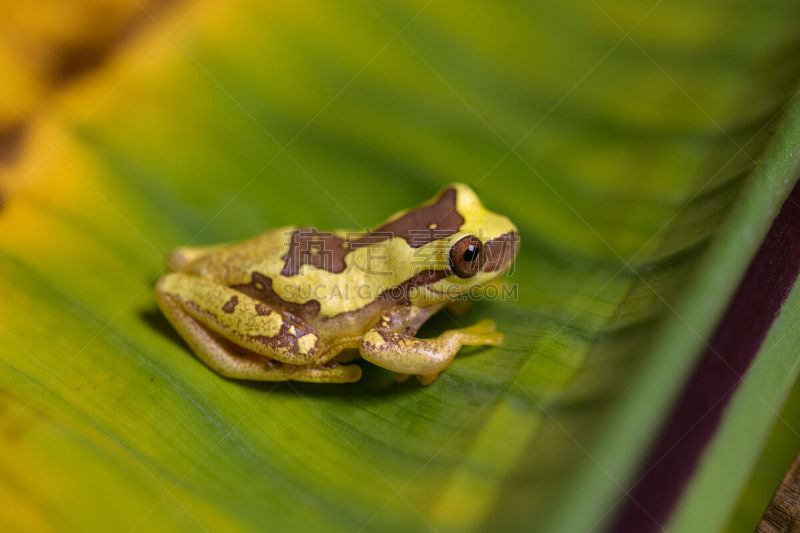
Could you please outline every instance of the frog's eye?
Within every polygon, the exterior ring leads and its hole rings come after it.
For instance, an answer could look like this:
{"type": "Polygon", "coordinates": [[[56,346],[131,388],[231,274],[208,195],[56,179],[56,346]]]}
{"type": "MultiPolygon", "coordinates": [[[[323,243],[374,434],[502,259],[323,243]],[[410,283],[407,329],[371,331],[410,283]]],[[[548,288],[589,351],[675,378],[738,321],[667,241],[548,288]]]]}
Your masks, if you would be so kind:
{"type": "Polygon", "coordinates": [[[484,261],[483,244],[476,236],[470,235],[458,240],[451,248],[449,254],[450,266],[454,273],[462,278],[467,278],[473,276],[481,270],[484,261]]]}

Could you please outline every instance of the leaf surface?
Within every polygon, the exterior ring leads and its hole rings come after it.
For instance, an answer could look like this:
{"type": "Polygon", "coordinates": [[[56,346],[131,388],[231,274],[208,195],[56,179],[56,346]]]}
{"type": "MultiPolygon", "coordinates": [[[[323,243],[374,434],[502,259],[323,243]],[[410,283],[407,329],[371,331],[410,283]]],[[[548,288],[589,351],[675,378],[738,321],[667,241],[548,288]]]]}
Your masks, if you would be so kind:
{"type": "MultiPolygon", "coordinates": [[[[798,73],[797,2],[774,2],[769,10],[749,2],[621,1],[455,6],[437,2],[254,2],[178,3],[153,12],[100,64],[22,108],[20,85],[4,95],[6,123],[25,124],[17,153],[0,169],[3,203],[0,209],[0,406],[0,500],[10,527],[68,530],[123,529],[425,530],[451,531],[513,529],[576,532],[606,525],[799,173],[800,111],[794,101],[798,73]],[[474,184],[486,206],[508,216],[521,228],[522,248],[510,282],[516,285],[516,300],[478,302],[467,316],[435,316],[425,335],[491,316],[507,336],[501,348],[465,350],[433,386],[394,383],[389,373],[366,365],[364,380],[352,386],[235,383],[216,376],[197,361],[159,313],[151,295],[166,254],[174,246],[234,241],[283,224],[363,228],[426,199],[452,180],[474,184]]],[[[685,531],[702,530],[704,507],[723,527],[796,376],[798,335],[782,313],[765,345],[787,343],[778,362],[754,390],[775,392],[762,424],[745,436],[747,452],[728,463],[740,466],[728,485],[723,504],[707,506],[714,493],[702,487],[702,469],[672,516],[685,531]]],[[[748,417],[724,421],[746,429],[748,417]]]]}

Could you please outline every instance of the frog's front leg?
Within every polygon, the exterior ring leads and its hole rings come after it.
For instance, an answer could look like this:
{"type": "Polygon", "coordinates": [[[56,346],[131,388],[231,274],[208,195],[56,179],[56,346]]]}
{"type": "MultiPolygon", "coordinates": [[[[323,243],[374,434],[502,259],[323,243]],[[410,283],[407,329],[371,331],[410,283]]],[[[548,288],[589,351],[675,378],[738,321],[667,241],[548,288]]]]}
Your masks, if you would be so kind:
{"type": "Polygon", "coordinates": [[[502,341],[503,335],[494,331],[495,327],[493,320],[484,320],[466,328],[447,331],[433,339],[422,339],[415,337],[407,330],[394,330],[387,326],[392,320],[385,318],[363,336],[360,348],[362,357],[372,363],[400,374],[415,374],[423,385],[431,384],[441,371],[447,368],[462,346],[483,345],[499,345],[502,341]]]}
{"type": "Polygon", "coordinates": [[[271,381],[289,380],[319,382],[352,382],[360,379],[361,369],[355,365],[321,365],[320,360],[325,351],[318,338],[307,326],[284,317],[280,312],[238,291],[196,276],[180,273],[173,273],[162,276],[155,289],[157,303],[168,319],[201,360],[218,373],[232,378],[271,381]]]}

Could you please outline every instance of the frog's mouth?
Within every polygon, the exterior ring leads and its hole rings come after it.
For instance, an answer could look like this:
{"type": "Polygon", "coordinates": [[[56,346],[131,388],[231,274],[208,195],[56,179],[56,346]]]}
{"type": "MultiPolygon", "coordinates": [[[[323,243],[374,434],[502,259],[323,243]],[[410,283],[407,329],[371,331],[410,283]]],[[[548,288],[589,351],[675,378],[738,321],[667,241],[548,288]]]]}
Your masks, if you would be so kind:
{"type": "Polygon", "coordinates": [[[424,288],[429,291],[435,294],[442,296],[447,296],[447,293],[444,291],[433,289],[433,288],[429,286],[425,286],[424,288]]]}

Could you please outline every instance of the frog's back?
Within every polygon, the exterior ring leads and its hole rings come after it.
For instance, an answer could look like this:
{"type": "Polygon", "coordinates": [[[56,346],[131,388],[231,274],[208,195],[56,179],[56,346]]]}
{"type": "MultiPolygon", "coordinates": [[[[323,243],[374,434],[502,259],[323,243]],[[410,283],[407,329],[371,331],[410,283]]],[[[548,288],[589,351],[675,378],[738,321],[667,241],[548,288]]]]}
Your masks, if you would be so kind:
{"type": "MultiPolygon", "coordinates": [[[[291,315],[318,329],[330,338],[340,336],[352,336],[361,331],[366,323],[373,323],[385,309],[392,304],[388,301],[377,301],[370,305],[360,307],[357,311],[341,313],[333,317],[320,316],[320,302],[313,299],[300,300],[303,290],[296,291],[296,301],[284,299],[273,289],[273,280],[280,277],[283,281],[295,279],[299,285],[304,277],[285,271],[293,269],[292,262],[286,260],[294,236],[317,231],[291,226],[287,226],[268,231],[245,241],[202,248],[181,247],[171,253],[168,262],[172,269],[198,276],[235,289],[255,299],[291,315]]],[[[320,233],[319,235],[333,235],[333,233],[320,233]]]]}
{"type": "Polygon", "coordinates": [[[175,251],[170,257],[184,257],[183,266],[180,259],[176,260],[170,259],[170,263],[179,270],[199,276],[228,286],[250,282],[254,273],[267,273],[281,268],[288,248],[290,235],[298,228],[292,227],[283,227],[267,231],[251,239],[236,243],[214,246],[206,248],[182,248],[175,251]]]}

